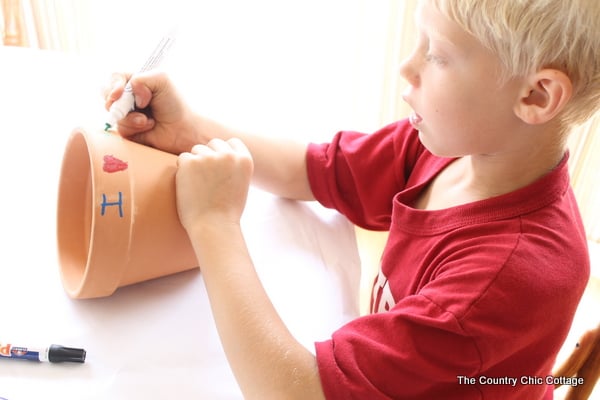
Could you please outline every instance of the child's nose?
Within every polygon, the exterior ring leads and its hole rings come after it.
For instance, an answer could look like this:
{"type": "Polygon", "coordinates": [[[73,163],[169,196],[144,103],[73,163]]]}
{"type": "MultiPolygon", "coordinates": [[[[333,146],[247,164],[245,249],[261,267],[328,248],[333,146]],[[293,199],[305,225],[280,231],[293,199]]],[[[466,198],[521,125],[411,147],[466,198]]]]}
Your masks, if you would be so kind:
{"type": "Polygon", "coordinates": [[[404,60],[401,64],[399,70],[400,76],[406,80],[411,86],[415,87],[419,85],[420,81],[420,69],[414,53],[404,60]]]}

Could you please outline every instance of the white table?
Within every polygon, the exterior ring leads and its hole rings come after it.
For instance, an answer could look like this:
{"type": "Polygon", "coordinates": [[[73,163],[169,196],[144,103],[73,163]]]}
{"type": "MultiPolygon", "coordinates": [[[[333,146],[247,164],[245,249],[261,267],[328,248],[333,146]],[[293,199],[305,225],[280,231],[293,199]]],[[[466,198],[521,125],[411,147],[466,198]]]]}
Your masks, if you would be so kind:
{"type": "MultiPolygon", "coordinates": [[[[65,400],[106,399],[239,399],[241,395],[227,363],[215,329],[201,273],[194,270],[120,289],[108,298],[89,300],[71,300],[63,291],[58,269],[56,243],[56,198],[58,177],[65,143],[72,129],[94,120],[103,110],[99,88],[106,76],[92,73],[86,61],[64,55],[17,48],[0,48],[0,169],[2,189],[0,204],[0,342],[28,346],[44,346],[54,343],[87,349],[86,364],[52,364],[0,359],[0,396],[10,400],[58,399],[65,400]]],[[[340,215],[315,204],[286,201],[252,189],[243,222],[243,228],[258,272],[273,302],[292,332],[307,348],[312,349],[314,341],[328,338],[333,330],[358,314],[359,258],[352,226],[340,215]]]]}

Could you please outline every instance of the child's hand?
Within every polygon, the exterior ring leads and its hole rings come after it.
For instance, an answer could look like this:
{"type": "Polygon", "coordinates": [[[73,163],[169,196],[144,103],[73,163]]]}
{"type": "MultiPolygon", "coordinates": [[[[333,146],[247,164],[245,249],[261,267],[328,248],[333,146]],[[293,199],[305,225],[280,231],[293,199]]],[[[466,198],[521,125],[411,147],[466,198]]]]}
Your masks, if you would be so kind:
{"type": "MultiPolygon", "coordinates": [[[[176,154],[189,150],[194,144],[205,142],[197,136],[194,115],[178,94],[174,86],[164,73],[151,71],[131,77],[131,83],[138,111],[131,112],[118,123],[118,131],[121,135],[137,142],[176,154]]],[[[111,86],[105,93],[105,106],[107,110],[121,96],[126,83],[130,76],[125,74],[113,74],[111,86]]]]}
{"type": "Polygon", "coordinates": [[[226,141],[216,139],[212,140],[206,145],[195,145],[189,153],[182,153],[178,159],[178,169],[176,177],[177,206],[180,220],[185,229],[190,233],[196,228],[200,228],[208,226],[217,227],[223,224],[239,224],[245,205],[250,182],[253,170],[253,161],[249,151],[241,140],[236,138],[226,141]]]}

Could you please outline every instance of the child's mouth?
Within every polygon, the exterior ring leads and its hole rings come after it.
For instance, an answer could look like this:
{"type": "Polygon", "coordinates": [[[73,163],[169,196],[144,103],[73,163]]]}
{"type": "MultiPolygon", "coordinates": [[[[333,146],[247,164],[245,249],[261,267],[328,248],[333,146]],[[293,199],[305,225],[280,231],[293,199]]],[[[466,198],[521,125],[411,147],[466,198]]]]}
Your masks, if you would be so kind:
{"type": "Polygon", "coordinates": [[[422,117],[417,113],[414,111],[410,113],[409,120],[409,121],[411,124],[415,129],[419,129],[419,125],[420,125],[422,121],[422,117]]]}

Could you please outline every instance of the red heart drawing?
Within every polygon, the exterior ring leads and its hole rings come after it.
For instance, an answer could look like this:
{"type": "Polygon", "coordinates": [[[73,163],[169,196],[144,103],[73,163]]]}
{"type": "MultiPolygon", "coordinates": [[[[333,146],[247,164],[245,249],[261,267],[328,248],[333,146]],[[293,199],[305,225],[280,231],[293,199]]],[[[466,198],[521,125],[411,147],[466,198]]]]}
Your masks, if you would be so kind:
{"type": "Polygon", "coordinates": [[[103,158],[104,163],[103,166],[103,170],[108,173],[112,173],[126,170],[128,167],[128,163],[121,160],[111,155],[105,155],[103,158]]]}

